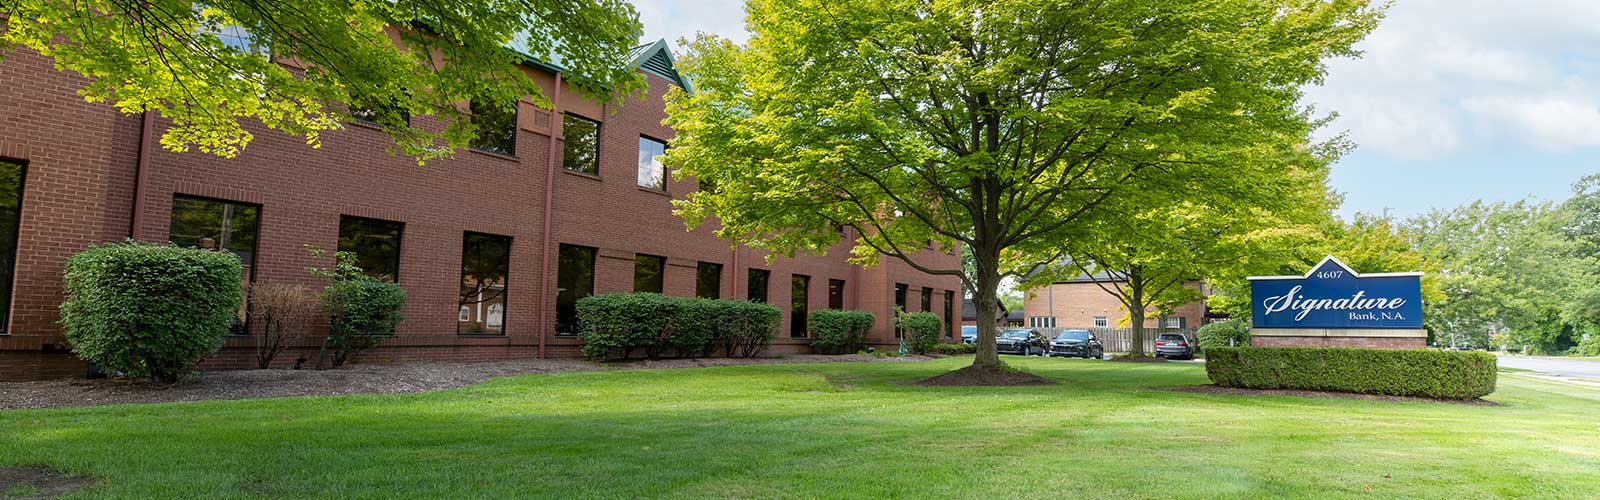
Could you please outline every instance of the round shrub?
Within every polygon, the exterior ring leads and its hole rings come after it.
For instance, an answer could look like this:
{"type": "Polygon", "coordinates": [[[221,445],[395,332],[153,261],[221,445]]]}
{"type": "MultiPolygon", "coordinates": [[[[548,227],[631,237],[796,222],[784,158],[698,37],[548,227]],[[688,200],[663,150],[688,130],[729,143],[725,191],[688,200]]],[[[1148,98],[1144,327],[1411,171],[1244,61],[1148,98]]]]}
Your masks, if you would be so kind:
{"type": "Polygon", "coordinates": [[[1197,343],[1202,352],[1207,349],[1215,347],[1244,347],[1250,345],[1250,336],[1248,326],[1243,320],[1235,319],[1226,321],[1204,325],[1196,331],[1197,343]]]}
{"type": "MultiPolygon", "coordinates": [[[[664,348],[670,348],[676,356],[692,358],[710,355],[710,351],[715,349],[718,335],[725,329],[724,324],[728,315],[731,301],[697,298],[677,298],[672,300],[678,302],[670,323],[670,329],[664,339],[664,348]]],[[[651,353],[654,358],[658,353],[651,353]]]]}
{"type": "Polygon", "coordinates": [[[938,316],[929,312],[918,312],[899,315],[896,326],[901,331],[912,354],[924,354],[929,352],[938,344],[940,332],[942,328],[942,322],[938,316]]]}
{"type": "Polygon", "coordinates": [[[779,328],[782,314],[778,308],[769,304],[737,300],[721,300],[724,304],[723,331],[719,333],[718,340],[724,347],[726,356],[755,357],[767,349],[779,328]]]}
{"type": "Polygon", "coordinates": [[[810,346],[820,354],[841,354],[855,352],[875,323],[876,317],[868,312],[849,310],[830,310],[811,311],[807,317],[807,325],[812,337],[810,346]]]}
{"type": "Polygon", "coordinates": [[[241,299],[241,261],[232,253],[131,242],[94,246],[67,259],[64,276],[65,300],[60,307],[62,330],[77,355],[110,371],[172,383],[188,372],[196,361],[218,350],[236,321],[241,299]]]}
{"type": "MultiPolygon", "coordinates": [[[[354,279],[334,282],[324,289],[319,298],[324,311],[330,319],[330,334],[324,344],[323,353],[333,351],[332,366],[341,366],[359,352],[376,346],[384,340],[392,337],[397,326],[403,319],[402,311],[407,301],[407,293],[398,284],[384,282],[373,279],[354,279]]],[[[321,365],[322,355],[319,354],[317,365],[321,365]]]]}

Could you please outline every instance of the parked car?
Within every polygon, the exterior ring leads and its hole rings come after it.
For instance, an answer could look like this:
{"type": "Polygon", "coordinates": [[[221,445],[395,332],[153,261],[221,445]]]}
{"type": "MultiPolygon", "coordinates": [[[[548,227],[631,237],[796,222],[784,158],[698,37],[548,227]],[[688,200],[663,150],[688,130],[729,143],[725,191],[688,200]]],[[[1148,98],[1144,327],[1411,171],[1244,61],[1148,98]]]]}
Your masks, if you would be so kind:
{"type": "Polygon", "coordinates": [[[1104,352],[1103,345],[1093,334],[1086,330],[1065,330],[1056,336],[1050,343],[1048,355],[1052,357],[1058,356],[1065,357],[1082,357],[1086,359],[1103,357],[1104,352]]]}
{"type": "Polygon", "coordinates": [[[1172,333],[1164,333],[1158,335],[1155,341],[1155,355],[1158,357],[1163,357],[1171,359],[1193,359],[1195,352],[1194,347],[1184,334],[1172,333]]]}
{"type": "Polygon", "coordinates": [[[976,325],[963,325],[961,328],[961,342],[969,344],[975,344],[977,340],[978,330],[976,325]]]}
{"type": "Polygon", "coordinates": [[[1037,330],[1027,329],[1006,329],[999,334],[997,340],[997,352],[1003,354],[1042,355],[1047,352],[1047,341],[1045,336],[1037,330]]]}

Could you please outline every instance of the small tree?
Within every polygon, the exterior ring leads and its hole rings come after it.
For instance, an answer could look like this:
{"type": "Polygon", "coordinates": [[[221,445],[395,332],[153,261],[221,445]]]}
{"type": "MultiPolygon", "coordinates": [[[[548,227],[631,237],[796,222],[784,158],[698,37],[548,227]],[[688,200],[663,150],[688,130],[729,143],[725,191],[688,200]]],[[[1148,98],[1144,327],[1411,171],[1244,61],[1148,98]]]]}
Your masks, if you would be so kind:
{"type": "MultiPolygon", "coordinates": [[[[375,347],[393,336],[395,328],[403,319],[402,312],[407,300],[407,293],[396,284],[384,282],[365,274],[357,264],[357,255],[351,252],[334,252],[335,264],[333,268],[310,268],[311,274],[332,281],[317,297],[330,321],[330,331],[319,351],[314,367],[320,368],[325,357],[332,351],[331,367],[340,367],[361,351],[375,347]]],[[[308,251],[314,256],[323,255],[322,249],[307,245],[308,251]]]]}
{"type": "Polygon", "coordinates": [[[256,334],[258,368],[267,369],[276,356],[301,337],[317,313],[317,300],[315,291],[305,285],[275,282],[262,282],[253,286],[250,293],[251,314],[255,322],[253,326],[256,334]]]}

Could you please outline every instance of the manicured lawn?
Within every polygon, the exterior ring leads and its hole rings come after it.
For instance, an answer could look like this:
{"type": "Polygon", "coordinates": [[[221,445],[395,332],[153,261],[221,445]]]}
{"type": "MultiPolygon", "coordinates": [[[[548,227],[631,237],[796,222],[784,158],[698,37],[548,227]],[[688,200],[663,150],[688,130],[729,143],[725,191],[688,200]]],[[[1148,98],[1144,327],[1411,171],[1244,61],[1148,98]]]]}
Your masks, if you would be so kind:
{"type": "Polygon", "coordinates": [[[413,395],[301,398],[0,412],[0,466],[40,463],[98,479],[96,486],[76,493],[88,497],[443,497],[680,498],[825,497],[896,498],[1439,497],[1600,497],[1600,391],[1518,377],[1502,377],[1496,407],[1180,393],[1152,388],[1206,383],[1200,364],[1134,364],[1010,357],[1010,362],[1064,383],[1052,387],[928,388],[893,384],[963,366],[965,358],[918,363],[787,365],[522,376],[451,391],[413,395]]]}

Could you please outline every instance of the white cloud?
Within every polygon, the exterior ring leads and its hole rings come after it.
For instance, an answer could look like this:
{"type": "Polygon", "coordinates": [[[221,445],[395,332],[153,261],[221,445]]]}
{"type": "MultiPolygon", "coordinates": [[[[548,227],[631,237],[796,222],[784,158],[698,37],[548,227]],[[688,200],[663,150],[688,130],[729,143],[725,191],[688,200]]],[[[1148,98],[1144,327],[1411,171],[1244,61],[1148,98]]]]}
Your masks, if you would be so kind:
{"type": "Polygon", "coordinates": [[[663,39],[676,48],[679,38],[691,38],[698,32],[716,34],[742,43],[747,37],[744,22],[744,0],[633,0],[632,3],[638,11],[644,27],[643,44],[663,39]]]}
{"type": "Polygon", "coordinates": [[[1385,156],[1408,159],[1432,159],[1476,147],[1530,147],[1553,152],[1600,146],[1600,35],[1600,2],[1547,0],[1521,2],[1410,0],[1396,3],[1378,29],[1358,47],[1366,52],[1362,59],[1333,61],[1325,85],[1307,89],[1307,101],[1322,112],[1337,112],[1341,117],[1330,126],[1329,134],[1345,131],[1364,149],[1385,156]]]}

